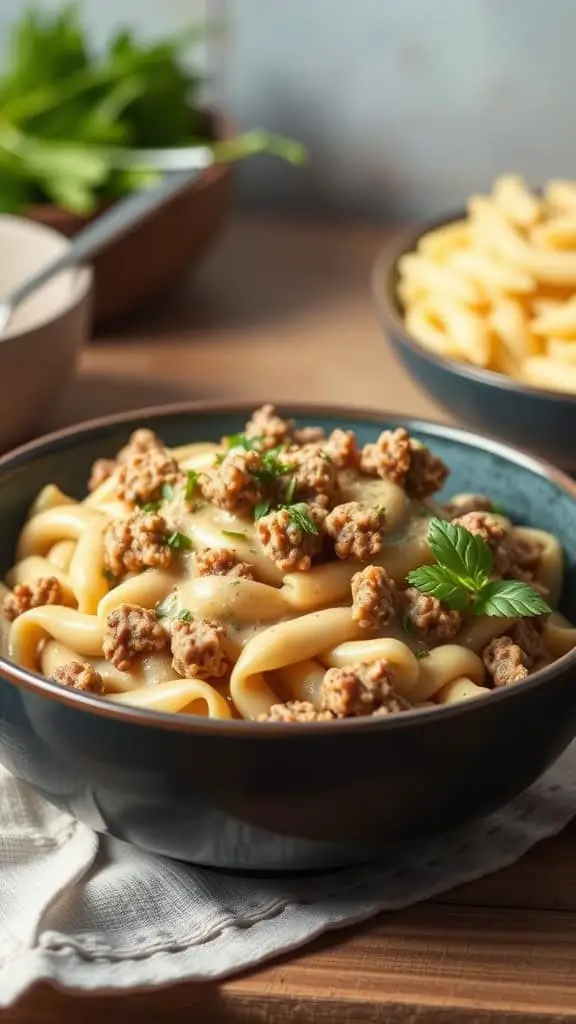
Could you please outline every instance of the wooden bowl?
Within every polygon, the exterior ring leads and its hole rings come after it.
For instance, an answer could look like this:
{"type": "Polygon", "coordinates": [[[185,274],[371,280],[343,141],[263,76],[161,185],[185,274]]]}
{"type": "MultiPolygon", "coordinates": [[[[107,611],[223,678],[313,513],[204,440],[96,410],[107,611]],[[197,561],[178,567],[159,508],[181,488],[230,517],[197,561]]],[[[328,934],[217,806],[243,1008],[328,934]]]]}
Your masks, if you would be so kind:
{"type": "MultiPolygon", "coordinates": [[[[93,261],[95,281],[95,318],[101,321],[127,314],[160,293],[171,284],[187,269],[198,264],[218,235],[231,206],[233,173],[231,165],[220,164],[207,169],[186,189],[102,251],[93,261]]],[[[93,218],[83,218],[51,204],[38,204],[29,207],[24,214],[27,218],[53,228],[68,237],[72,237],[93,218]]],[[[233,125],[218,113],[206,113],[208,132],[216,139],[231,138],[235,133],[233,125]]],[[[110,206],[103,203],[100,212],[110,206]]]]}

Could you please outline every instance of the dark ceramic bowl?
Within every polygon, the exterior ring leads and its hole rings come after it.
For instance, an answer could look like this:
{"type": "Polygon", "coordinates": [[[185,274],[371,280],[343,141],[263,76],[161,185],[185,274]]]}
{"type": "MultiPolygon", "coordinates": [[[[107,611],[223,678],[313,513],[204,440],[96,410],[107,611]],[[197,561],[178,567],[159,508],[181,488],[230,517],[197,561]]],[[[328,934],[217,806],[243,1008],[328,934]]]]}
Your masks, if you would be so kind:
{"type": "MultiPolygon", "coordinates": [[[[230,869],[283,871],[331,867],[368,859],[389,842],[452,827],[497,809],[531,784],[570,742],[576,732],[576,651],[517,686],[502,689],[484,699],[391,717],[299,725],[216,721],[141,711],[69,690],[0,659],[0,761],[49,800],[92,826],[152,851],[187,861],[230,869]]],[[[218,438],[242,428],[250,407],[222,408],[204,404],[179,406],[110,418],[51,435],[0,459],[0,553],[2,572],[8,568],[22,519],[41,486],[51,480],[80,497],[93,459],[115,453],[137,425],[151,425],[169,445],[218,438]]],[[[567,565],[564,613],[576,620],[576,486],[558,471],[496,443],[441,425],[405,421],[406,427],[429,444],[452,468],[449,492],[486,490],[520,522],[543,526],[557,534],[566,549],[567,565]]],[[[383,427],[402,422],[382,414],[319,408],[287,410],[306,423],[355,428],[362,442],[375,438],[383,427]]]]}
{"type": "Polygon", "coordinates": [[[560,466],[569,472],[576,473],[576,396],[532,387],[501,374],[438,356],[423,348],[406,330],[396,292],[398,280],[398,261],[405,254],[414,250],[420,237],[429,231],[464,217],[464,210],[453,215],[401,232],[378,256],[373,270],[372,281],[379,317],[387,337],[410,375],[432,396],[462,422],[490,436],[502,438],[560,466]]]}

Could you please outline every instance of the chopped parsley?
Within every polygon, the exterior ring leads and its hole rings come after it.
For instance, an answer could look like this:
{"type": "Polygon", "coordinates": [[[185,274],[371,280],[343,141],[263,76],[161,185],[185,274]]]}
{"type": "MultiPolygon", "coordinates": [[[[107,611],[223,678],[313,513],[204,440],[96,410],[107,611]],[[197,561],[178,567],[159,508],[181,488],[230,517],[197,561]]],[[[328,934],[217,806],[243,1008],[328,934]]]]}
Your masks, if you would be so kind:
{"type": "Polygon", "coordinates": [[[270,510],[272,504],[271,499],[266,499],[261,501],[255,506],[254,511],[254,519],[257,520],[261,518],[267,514],[270,510]]]}
{"type": "Polygon", "coordinates": [[[156,512],[160,509],[162,503],[159,499],[158,501],[154,501],[148,502],[139,506],[141,513],[145,514],[149,513],[156,512]]]}
{"type": "Polygon", "coordinates": [[[261,436],[253,436],[251,437],[244,433],[237,433],[227,436],[224,441],[229,452],[234,449],[252,450],[257,449],[263,440],[261,436]]]}
{"type": "Polygon", "coordinates": [[[297,466],[293,463],[286,463],[282,461],[281,456],[285,449],[281,446],[261,453],[261,467],[252,471],[252,475],[261,485],[266,486],[273,485],[279,478],[292,472],[297,466]]]}
{"type": "Polygon", "coordinates": [[[163,483],[161,492],[162,494],[162,499],[165,501],[172,501],[175,496],[175,491],[173,486],[168,483],[163,483]]]}
{"type": "Polygon", "coordinates": [[[183,608],[178,613],[176,617],[179,621],[188,622],[193,621],[193,616],[189,609],[183,608]]]}
{"type": "Polygon", "coordinates": [[[168,537],[166,541],[167,545],[176,551],[192,549],[192,540],[184,534],[178,531],[173,531],[168,537]]]}
{"type": "Polygon", "coordinates": [[[413,652],[415,657],[419,660],[430,656],[430,650],[426,648],[422,647],[417,649],[413,652]]]}
{"type": "Polygon", "coordinates": [[[236,531],[222,530],[221,533],[225,536],[234,539],[242,540],[244,541],[248,539],[246,534],[242,532],[236,531]]]}
{"type": "Polygon", "coordinates": [[[190,500],[193,496],[198,487],[200,474],[194,470],[188,470],[186,475],[185,492],[185,500],[190,500]]]}
{"type": "Polygon", "coordinates": [[[411,637],[415,635],[415,630],[414,625],[407,612],[402,615],[401,623],[401,627],[403,631],[406,635],[411,637]]]}
{"type": "Polygon", "coordinates": [[[284,500],[287,505],[291,505],[293,502],[296,484],[296,479],[293,475],[288,482],[287,486],[285,491],[284,500]]]}
{"type": "Polygon", "coordinates": [[[302,502],[291,505],[285,507],[293,524],[304,533],[311,535],[317,535],[319,531],[309,512],[306,503],[302,502]]]}

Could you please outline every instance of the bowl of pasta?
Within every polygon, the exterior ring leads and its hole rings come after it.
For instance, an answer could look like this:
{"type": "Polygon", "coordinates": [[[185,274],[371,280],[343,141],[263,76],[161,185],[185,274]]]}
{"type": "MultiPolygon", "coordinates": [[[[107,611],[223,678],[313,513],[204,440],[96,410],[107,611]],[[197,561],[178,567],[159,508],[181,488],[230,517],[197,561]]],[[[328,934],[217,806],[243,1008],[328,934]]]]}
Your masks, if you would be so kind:
{"type": "Polygon", "coordinates": [[[489,195],[472,195],[465,210],[402,233],[378,256],[373,273],[373,290],[384,331],[411,375],[436,399],[465,424],[529,450],[571,472],[576,472],[576,452],[572,440],[576,427],[576,182],[550,180],[540,191],[532,191],[517,175],[504,175],[496,181],[489,195]]]}
{"type": "Polygon", "coordinates": [[[576,716],[576,486],[558,470],[503,445],[454,428],[347,409],[222,406],[204,403],[167,407],[103,419],[40,439],[0,458],[1,561],[0,761],[48,799],[89,825],[156,853],[227,870],[312,870],[368,860],[389,843],[455,826],[498,808],[532,783],[575,736],[576,716]]]}

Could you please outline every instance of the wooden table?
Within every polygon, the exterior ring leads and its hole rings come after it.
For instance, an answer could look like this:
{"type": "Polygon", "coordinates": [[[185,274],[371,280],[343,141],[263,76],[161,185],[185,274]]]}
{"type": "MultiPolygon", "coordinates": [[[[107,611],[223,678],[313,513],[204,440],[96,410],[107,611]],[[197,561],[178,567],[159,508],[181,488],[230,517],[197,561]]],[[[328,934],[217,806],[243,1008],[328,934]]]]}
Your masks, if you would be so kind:
{"type": "MultiPolygon", "coordinates": [[[[536,848],[516,866],[407,911],[385,915],[361,927],[326,936],[303,951],[220,985],[184,985],[162,992],[125,997],[74,998],[42,987],[0,1018],[19,1024],[100,1024],[104,1019],[132,1024],[166,1021],[279,1024],[290,1019],[299,1024],[417,1022],[421,1024],[558,1021],[576,1020],[576,826],[536,848]]],[[[341,401],[441,418],[443,414],[408,381],[387,350],[372,310],[367,281],[370,266],[383,232],[295,222],[249,221],[235,223],[196,281],[188,283],[177,295],[135,318],[119,332],[100,339],[85,354],[79,381],[72,387],[53,421],[58,425],[101,413],[183,398],[254,398],[341,401]]]]}

